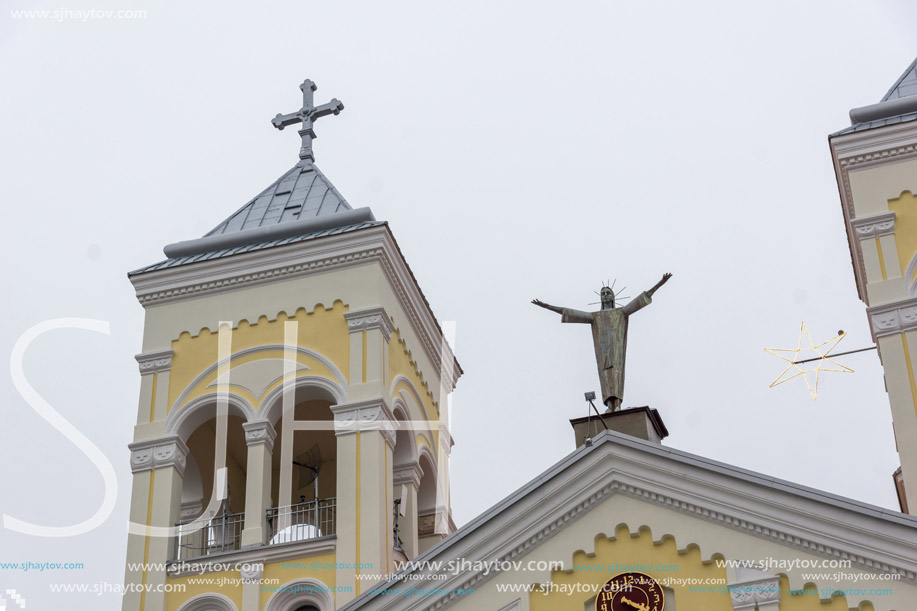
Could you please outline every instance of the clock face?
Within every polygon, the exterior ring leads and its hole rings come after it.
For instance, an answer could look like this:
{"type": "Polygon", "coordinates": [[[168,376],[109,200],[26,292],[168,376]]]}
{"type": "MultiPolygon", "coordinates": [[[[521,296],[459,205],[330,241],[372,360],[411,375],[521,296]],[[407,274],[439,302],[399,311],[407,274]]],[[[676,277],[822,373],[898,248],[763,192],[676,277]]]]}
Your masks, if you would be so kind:
{"type": "Polygon", "coordinates": [[[595,605],[596,611],[664,611],[664,593],[661,585],[651,577],[643,573],[630,572],[616,575],[607,581],[597,595],[595,605]]]}

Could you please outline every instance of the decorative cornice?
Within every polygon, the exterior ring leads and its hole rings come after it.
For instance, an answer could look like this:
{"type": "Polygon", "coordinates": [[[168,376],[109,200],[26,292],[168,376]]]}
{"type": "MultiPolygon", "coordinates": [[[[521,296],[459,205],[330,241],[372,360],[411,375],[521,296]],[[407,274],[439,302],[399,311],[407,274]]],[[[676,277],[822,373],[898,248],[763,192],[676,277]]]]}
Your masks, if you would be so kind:
{"type": "Polygon", "coordinates": [[[390,409],[383,399],[379,398],[370,400],[346,404],[335,405],[330,408],[334,415],[335,434],[339,436],[369,430],[379,430],[383,435],[389,445],[394,448],[395,442],[396,426],[395,419],[390,409]]]}
{"type": "Polygon", "coordinates": [[[423,471],[417,462],[411,464],[395,465],[393,469],[393,485],[397,486],[403,484],[413,485],[415,488],[419,488],[423,471]]]}
{"type": "Polygon", "coordinates": [[[887,235],[893,235],[895,231],[895,211],[853,219],[851,223],[858,238],[863,239],[872,238],[876,238],[887,235]]]}
{"type": "Polygon", "coordinates": [[[839,159],[840,165],[846,169],[857,168],[895,158],[905,156],[917,155],[917,144],[910,144],[912,145],[897,146],[855,156],[839,159]]]}
{"type": "Polygon", "coordinates": [[[387,343],[389,341],[394,330],[394,326],[390,318],[382,306],[349,311],[343,314],[348,324],[348,329],[350,333],[366,331],[373,329],[379,329],[387,343]]]}
{"type": "Polygon", "coordinates": [[[732,584],[728,584],[728,588],[731,598],[733,609],[737,611],[744,609],[755,610],[760,605],[779,602],[780,598],[780,578],[775,576],[768,578],[732,584]]]}
{"type": "Polygon", "coordinates": [[[871,325],[872,334],[875,338],[900,333],[917,329],[917,297],[907,299],[874,307],[867,308],[867,312],[871,325]]]}
{"type": "Polygon", "coordinates": [[[268,453],[272,452],[274,443],[276,436],[276,431],[273,425],[268,421],[255,421],[242,424],[244,431],[246,444],[250,447],[256,445],[265,445],[268,453]]]}
{"type": "Polygon", "coordinates": [[[157,373],[170,370],[174,353],[172,349],[146,353],[135,355],[135,358],[139,366],[139,371],[141,375],[157,373]]]}
{"type": "Polygon", "coordinates": [[[133,473],[168,467],[173,467],[183,476],[189,449],[178,436],[171,436],[162,438],[133,443],[128,446],[131,452],[131,469],[133,473]]]}
{"type": "Polygon", "coordinates": [[[744,531],[750,534],[809,552],[815,555],[847,560],[859,568],[900,575],[902,579],[917,583],[917,573],[902,567],[892,565],[873,557],[869,557],[850,550],[831,546],[778,529],[714,510],[702,504],[687,502],[644,488],[615,482],[612,486],[622,494],[658,505],[662,505],[707,521],[715,522],[736,530],[744,531]]]}
{"type": "Polygon", "coordinates": [[[400,304],[406,313],[426,355],[438,373],[448,379],[449,388],[453,388],[463,371],[442,336],[442,332],[387,226],[383,225],[286,245],[136,274],[128,277],[134,286],[138,300],[145,307],[266,284],[376,262],[380,264],[400,304]]]}

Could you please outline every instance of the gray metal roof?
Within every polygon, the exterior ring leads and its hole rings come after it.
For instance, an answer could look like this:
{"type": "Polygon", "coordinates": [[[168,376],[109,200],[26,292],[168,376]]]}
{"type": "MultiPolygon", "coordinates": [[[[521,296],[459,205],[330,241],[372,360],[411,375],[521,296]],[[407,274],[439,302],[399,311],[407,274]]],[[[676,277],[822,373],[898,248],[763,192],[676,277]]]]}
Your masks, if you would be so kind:
{"type": "Polygon", "coordinates": [[[210,236],[223,234],[297,220],[333,214],[340,211],[353,209],[349,204],[318,168],[312,163],[307,161],[299,163],[280,177],[241,208],[205,235],[210,236]]]}
{"type": "Polygon", "coordinates": [[[830,136],[836,136],[899,123],[907,122],[917,119],[917,59],[915,59],[892,86],[879,103],[850,110],[851,126],[834,133],[830,136]]]}
{"type": "Polygon", "coordinates": [[[917,95],[917,58],[916,58],[907,69],[890,89],[882,99],[882,102],[914,95],[917,95]]]}
{"type": "Polygon", "coordinates": [[[336,188],[310,159],[301,161],[213,229],[200,238],[168,245],[164,249],[168,259],[128,273],[131,275],[183,265],[357,230],[385,224],[376,220],[368,208],[353,209],[336,188]]]}
{"type": "Polygon", "coordinates": [[[844,134],[861,131],[878,127],[911,121],[917,119],[917,112],[869,121],[855,124],[831,134],[833,136],[838,136],[844,134]]]}
{"type": "Polygon", "coordinates": [[[270,240],[241,245],[207,252],[172,258],[129,272],[129,276],[152,271],[175,267],[187,264],[216,259],[242,253],[295,243],[327,236],[340,234],[387,224],[383,221],[368,221],[359,223],[270,240]]]}

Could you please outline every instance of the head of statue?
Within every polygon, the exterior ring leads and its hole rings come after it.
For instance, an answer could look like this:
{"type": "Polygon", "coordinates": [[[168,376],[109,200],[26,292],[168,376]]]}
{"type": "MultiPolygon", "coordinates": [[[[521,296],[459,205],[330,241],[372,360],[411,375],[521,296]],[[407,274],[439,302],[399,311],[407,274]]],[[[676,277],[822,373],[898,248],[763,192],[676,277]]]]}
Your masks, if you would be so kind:
{"type": "Polygon", "coordinates": [[[604,286],[600,289],[601,309],[605,310],[608,309],[612,309],[615,307],[614,302],[614,293],[610,287],[604,286]]]}

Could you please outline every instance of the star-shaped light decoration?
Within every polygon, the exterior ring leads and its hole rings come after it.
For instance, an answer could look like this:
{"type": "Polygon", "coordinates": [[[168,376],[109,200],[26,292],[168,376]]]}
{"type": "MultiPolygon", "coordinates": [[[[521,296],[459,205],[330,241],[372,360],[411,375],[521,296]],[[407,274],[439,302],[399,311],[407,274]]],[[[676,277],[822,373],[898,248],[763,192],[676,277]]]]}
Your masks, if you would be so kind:
{"type": "Polygon", "coordinates": [[[801,322],[799,337],[796,349],[779,349],[765,348],[766,351],[789,363],[786,367],[770,385],[770,389],[801,375],[805,381],[812,399],[816,400],[820,372],[854,373],[852,369],[841,364],[828,357],[828,355],[847,334],[840,330],[838,335],[816,345],[813,341],[804,322],[801,322]],[[799,360],[799,354],[807,351],[814,351],[818,356],[814,358],[799,360]],[[801,367],[802,363],[814,363],[815,367],[805,368],[801,367]],[[815,373],[814,386],[810,382],[808,374],[815,373]],[[803,334],[808,339],[809,347],[803,347],[803,334]],[[825,367],[827,363],[832,364],[838,368],[825,367]]]}

